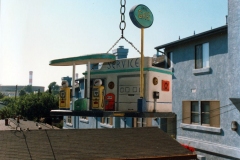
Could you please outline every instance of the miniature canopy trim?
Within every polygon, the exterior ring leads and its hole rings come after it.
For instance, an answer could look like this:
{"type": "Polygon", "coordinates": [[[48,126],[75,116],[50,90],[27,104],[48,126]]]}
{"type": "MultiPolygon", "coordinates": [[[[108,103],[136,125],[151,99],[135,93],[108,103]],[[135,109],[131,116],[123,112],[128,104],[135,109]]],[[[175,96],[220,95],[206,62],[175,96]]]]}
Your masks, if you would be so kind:
{"type": "Polygon", "coordinates": [[[85,56],[72,57],[60,59],[58,59],[50,61],[49,65],[56,66],[72,66],[73,64],[78,65],[86,64],[90,61],[91,64],[102,62],[109,62],[114,61],[116,60],[116,56],[112,54],[104,53],[99,53],[99,54],[83,55],[85,56]]]}

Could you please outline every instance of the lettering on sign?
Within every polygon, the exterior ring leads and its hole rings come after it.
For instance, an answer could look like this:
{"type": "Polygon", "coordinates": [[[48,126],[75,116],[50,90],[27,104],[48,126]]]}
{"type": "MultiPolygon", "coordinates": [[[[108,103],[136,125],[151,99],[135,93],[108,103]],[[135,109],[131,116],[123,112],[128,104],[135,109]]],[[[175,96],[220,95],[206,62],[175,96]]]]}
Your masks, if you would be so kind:
{"type": "Polygon", "coordinates": [[[140,64],[139,63],[139,58],[135,58],[137,59],[131,59],[127,60],[129,59],[114,61],[116,62],[108,62],[107,65],[107,69],[120,69],[135,68],[139,68],[140,64]]]}
{"type": "Polygon", "coordinates": [[[152,13],[141,10],[138,10],[138,18],[143,19],[150,21],[151,20],[150,17],[151,19],[150,14],[152,13]]]}

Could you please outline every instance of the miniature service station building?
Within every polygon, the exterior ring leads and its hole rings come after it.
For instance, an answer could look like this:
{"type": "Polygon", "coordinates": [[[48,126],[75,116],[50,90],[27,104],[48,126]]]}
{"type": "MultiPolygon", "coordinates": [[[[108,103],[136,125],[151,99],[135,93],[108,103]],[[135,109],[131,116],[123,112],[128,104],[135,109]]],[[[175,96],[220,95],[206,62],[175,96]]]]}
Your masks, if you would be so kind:
{"type": "MultiPolygon", "coordinates": [[[[96,70],[91,70],[91,86],[90,109],[98,109],[118,111],[139,111],[138,106],[138,99],[143,98],[147,101],[142,106],[141,112],[172,112],[172,70],[152,66],[153,57],[144,57],[144,97],[140,97],[140,62],[141,58],[133,58],[119,59],[113,62],[108,62],[104,63],[100,69],[96,70]],[[101,85],[93,85],[100,80],[101,85]],[[99,87],[99,92],[97,90],[99,87]]],[[[85,71],[84,76],[88,75],[85,71]]]]}

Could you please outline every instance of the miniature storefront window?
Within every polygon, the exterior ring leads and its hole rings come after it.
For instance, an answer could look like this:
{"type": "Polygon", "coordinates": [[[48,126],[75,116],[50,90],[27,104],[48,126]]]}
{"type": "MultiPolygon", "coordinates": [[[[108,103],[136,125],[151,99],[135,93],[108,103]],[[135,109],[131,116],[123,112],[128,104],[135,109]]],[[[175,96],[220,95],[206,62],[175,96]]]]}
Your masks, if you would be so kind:
{"type": "Polygon", "coordinates": [[[70,116],[68,116],[67,123],[72,123],[72,117],[70,116]]]}
{"type": "Polygon", "coordinates": [[[111,125],[113,125],[113,117],[102,117],[102,119],[101,123],[111,125]]]}
{"type": "Polygon", "coordinates": [[[140,127],[151,127],[152,125],[151,120],[152,122],[152,118],[132,118],[132,126],[135,127],[139,128],[140,127]]]}
{"type": "Polygon", "coordinates": [[[89,118],[85,116],[81,116],[80,119],[88,120],[87,119],[89,118]]]}

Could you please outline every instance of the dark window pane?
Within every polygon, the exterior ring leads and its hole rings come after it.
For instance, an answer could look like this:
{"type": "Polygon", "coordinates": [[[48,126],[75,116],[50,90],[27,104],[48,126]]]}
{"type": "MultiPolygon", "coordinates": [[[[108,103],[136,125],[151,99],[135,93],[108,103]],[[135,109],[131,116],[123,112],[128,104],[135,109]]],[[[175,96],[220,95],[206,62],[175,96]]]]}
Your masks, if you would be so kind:
{"type": "Polygon", "coordinates": [[[195,48],[195,67],[196,69],[204,67],[203,66],[203,58],[202,49],[202,45],[197,45],[195,48]]]}
{"type": "Polygon", "coordinates": [[[209,112],[210,108],[210,104],[209,101],[202,101],[201,104],[201,111],[204,112],[209,112]]]}
{"type": "Polygon", "coordinates": [[[191,112],[199,112],[199,108],[198,103],[197,101],[192,101],[191,104],[191,112]]]}
{"type": "Polygon", "coordinates": [[[192,113],[191,116],[191,122],[194,123],[199,123],[199,114],[197,113],[192,113]]]}
{"type": "Polygon", "coordinates": [[[192,101],[191,104],[191,122],[194,123],[199,123],[199,107],[198,103],[199,105],[198,101],[192,101]]]}
{"type": "Polygon", "coordinates": [[[211,115],[207,113],[203,113],[201,116],[202,124],[210,124],[210,116],[208,115],[211,115]]]}
{"type": "Polygon", "coordinates": [[[210,110],[210,102],[208,101],[202,101],[201,104],[201,123],[204,124],[210,124],[210,112],[209,114],[210,110]]]}

